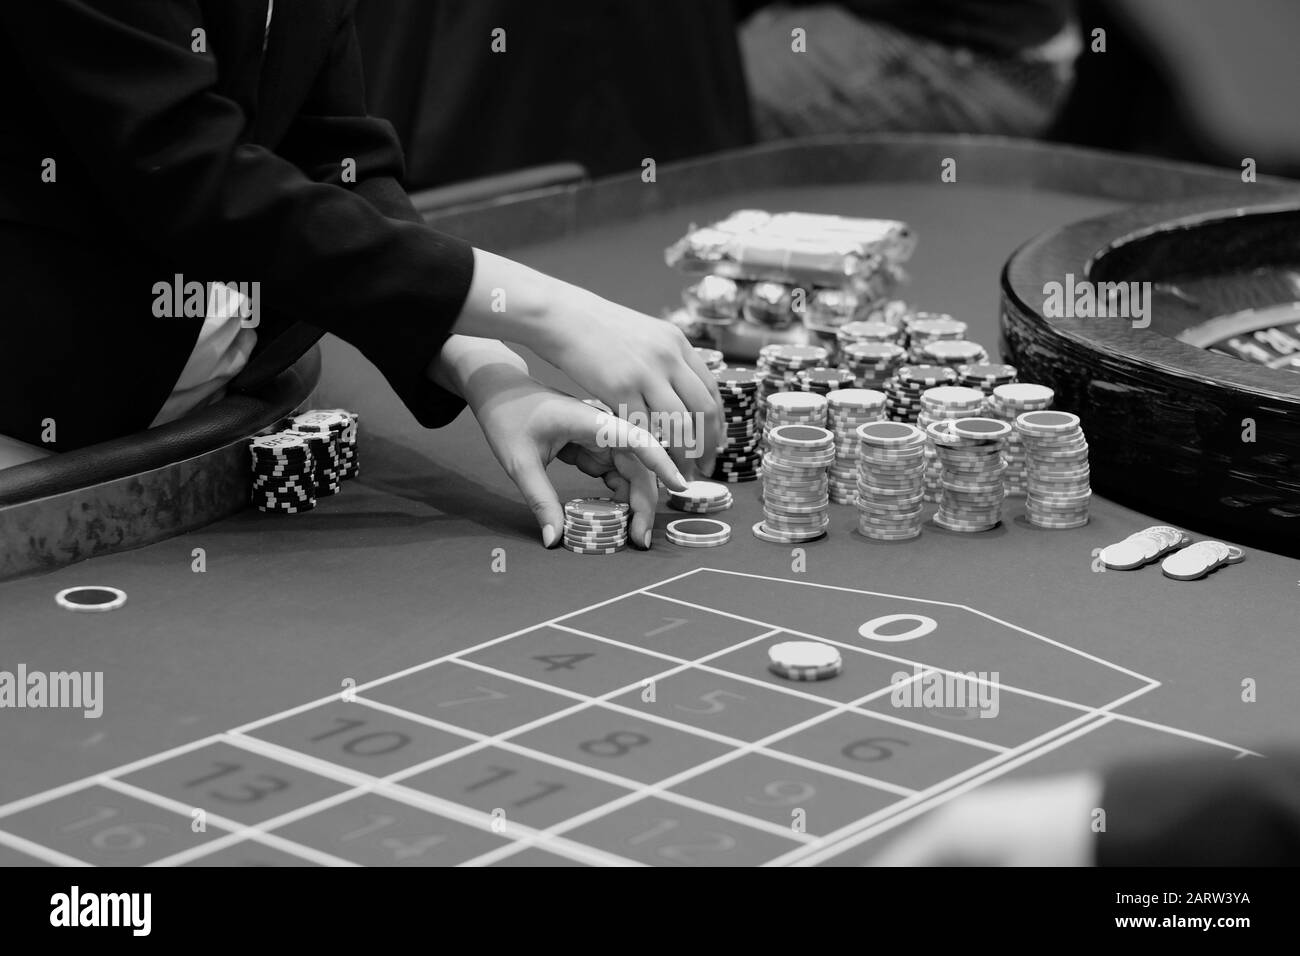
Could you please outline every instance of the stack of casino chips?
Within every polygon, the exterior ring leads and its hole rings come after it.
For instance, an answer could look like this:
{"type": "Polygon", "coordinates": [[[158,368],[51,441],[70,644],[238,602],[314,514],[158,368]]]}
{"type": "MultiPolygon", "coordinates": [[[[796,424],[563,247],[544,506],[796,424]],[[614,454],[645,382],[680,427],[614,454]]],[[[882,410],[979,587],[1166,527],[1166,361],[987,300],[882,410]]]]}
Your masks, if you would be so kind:
{"type": "Polygon", "coordinates": [[[862,424],[883,420],[886,398],[882,392],[864,389],[840,389],[828,395],[828,426],[835,438],[836,458],[828,473],[830,500],[840,504],[854,504],[857,494],[859,440],[857,430],[862,424]]]}
{"type": "Polygon", "coordinates": [[[798,386],[797,375],[800,370],[825,366],[829,358],[829,351],[823,346],[770,344],[761,348],[757,364],[760,377],[760,399],[779,391],[795,390],[798,386]]]}
{"type": "Polygon", "coordinates": [[[856,343],[897,343],[901,337],[902,331],[901,326],[889,322],[867,321],[854,321],[837,329],[837,343],[840,356],[846,346],[856,343]]]}
{"type": "Polygon", "coordinates": [[[964,387],[978,389],[986,396],[990,396],[997,387],[1016,382],[1018,374],[1016,367],[1008,364],[972,364],[958,367],[958,384],[964,387]]]}
{"type": "Polygon", "coordinates": [[[937,450],[942,470],[939,507],[934,519],[936,525],[951,531],[974,533],[994,529],[1000,522],[1004,497],[1003,476],[1006,467],[1001,454],[1003,441],[1011,432],[1011,427],[999,420],[980,417],[935,421],[926,430],[937,450]]]}
{"type": "Polygon", "coordinates": [[[859,440],[857,494],[858,525],[861,535],[878,540],[904,540],[917,537],[921,533],[923,498],[925,433],[914,425],[883,420],[859,426],[857,434],[859,440]]]}
{"type": "Polygon", "coordinates": [[[890,342],[879,343],[869,342],[848,343],[840,349],[840,364],[853,374],[856,387],[877,390],[881,390],[887,381],[892,378],[906,358],[906,351],[901,345],[890,342]]]}
{"type": "Polygon", "coordinates": [[[904,365],[899,367],[894,376],[884,383],[882,390],[887,396],[887,416],[894,421],[915,423],[921,410],[921,394],[929,388],[956,384],[957,376],[956,370],[944,367],[919,365],[904,365]]]}
{"type": "Polygon", "coordinates": [[[922,362],[922,351],[927,344],[939,341],[965,340],[967,331],[967,324],[945,314],[918,312],[907,319],[904,324],[905,344],[909,351],[909,362],[922,362]]]}
{"type": "Polygon", "coordinates": [[[250,501],[261,511],[271,513],[299,513],[311,510],[317,505],[315,463],[306,438],[301,435],[282,432],[255,437],[249,444],[252,463],[253,480],[250,501]]]}
{"type": "Polygon", "coordinates": [[[929,426],[938,421],[949,421],[983,414],[984,394],[976,390],[957,386],[939,386],[924,391],[921,396],[921,409],[917,416],[916,424],[927,433],[925,452],[926,467],[925,478],[925,501],[934,502],[939,501],[941,484],[941,466],[937,450],[928,430],[929,426]]]}
{"type": "MultiPolygon", "coordinates": [[[[989,416],[1012,424],[1018,415],[1030,411],[1049,410],[1054,399],[1054,390],[1045,386],[1028,383],[1014,383],[995,387],[986,400],[985,413],[989,416]]],[[[1008,467],[1004,477],[1005,491],[1010,496],[1024,496],[1027,492],[1027,476],[1025,452],[1018,432],[1014,428],[1004,444],[1004,459],[1008,467]]]]}
{"type": "Polygon", "coordinates": [[[346,425],[337,437],[340,465],[339,472],[342,480],[350,480],[359,476],[358,434],[359,426],[359,414],[345,409],[324,409],[318,411],[339,415],[346,419],[346,425]]]}
{"type": "Polygon", "coordinates": [[[770,447],[763,460],[763,493],[764,519],[754,527],[754,534],[762,540],[795,543],[812,540],[823,536],[829,522],[828,469],[835,459],[835,436],[827,429],[811,425],[793,424],[774,427],[768,435],[770,447]]]}
{"type": "Polygon", "coordinates": [[[729,509],[735,501],[732,493],[726,485],[708,481],[693,481],[688,483],[684,490],[676,491],[669,489],[667,499],[668,507],[681,512],[697,514],[709,514],[729,509]]]}
{"type": "Polygon", "coordinates": [[[767,396],[763,403],[763,421],[762,428],[763,448],[771,447],[768,440],[771,429],[783,425],[813,425],[819,427],[826,427],[828,404],[827,398],[812,392],[796,391],[780,391],[767,396]]]}
{"type": "Polygon", "coordinates": [[[827,395],[839,389],[852,387],[855,383],[854,375],[850,370],[833,367],[817,367],[803,370],[796,373],[796,384],[800,390],[821,395],[827,395]]]}
{"type": "Polygon", "coordinates": [[[725,366],[725,359],[723,353],[719,350],[711,348],[701,347],[695,347],[694,351],[701,359],[710,371],[715,371],[725,366]]]}
{"type": "Polygon", "coordinates": [[[758,479],[761,460],[759,423],[757,418],[759,385],[758,374],[752,369],[725,366],[713,372],[723,401],[724,431],[724,445],[718,455],[714,471],[711,477],[714,481],[732,483],[752,481],[758,479]]]}
{"type": "Polygon", "coordinates": [[[315,463],[316,497],[322,497],[337,494],[341,489],[343,463],[340,445],[344,433],[350,425],[349,419],[340,413],[315,410],[292,417],[290,432],[301,435],[306,441],[315,463]]]}
{"type": "Polygon", "coordinates": [[[566,503],[562,546],[578,554],[611,554],[622,550],[627,546],[629,510],[628,504],[605,498],[579,498],[566,503]]]}
{"type": "Polygon", "coordinates": [[[926,344],[920,349],[919,360],[927,364],[950,367],[958,370],[964,366],[987,363],[988,354],[983,346],[975,342],[964,340],[938,340],[926,344]]]}
{"type": "Polygon", "coordinates": [[[1077,415],[1059,411],[1037,411],[1020,414],[1015,420],[1014,426],[1022,441],[1026,454],[1028,491],[1026,505],[1029,521],[1037,527],[1058,529],[1077,528],[1087,524],[1091,494],[1088,444],[1077,415]]]}

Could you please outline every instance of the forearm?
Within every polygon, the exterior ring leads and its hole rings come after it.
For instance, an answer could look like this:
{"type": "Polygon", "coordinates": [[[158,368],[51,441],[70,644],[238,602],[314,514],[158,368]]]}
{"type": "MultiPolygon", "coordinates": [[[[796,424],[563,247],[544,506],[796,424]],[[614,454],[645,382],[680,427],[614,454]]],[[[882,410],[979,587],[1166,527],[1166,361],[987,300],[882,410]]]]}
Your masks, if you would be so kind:
{"type": "Polygon", "coordinates": [[[434,383],[460,397],[473,406],[490,392],[492,380],[507,376],[528,376],[528,367],[523,358],[499,341],[465,335],[454,335],[447,340],[438,357],[429,367],[429,377],[434,383]]]}
{"type": "Polygon", "coordinates": [[[600,301],[599,297],[581,288],[546,275],[519,263],[475,248],[473,278],[461,312],[452,330],[458,334],[520,344],[544,355],[551,352],[551,346],[561,342],[565,333],[566,317],[579,313],[583,305],[600,301]]]}

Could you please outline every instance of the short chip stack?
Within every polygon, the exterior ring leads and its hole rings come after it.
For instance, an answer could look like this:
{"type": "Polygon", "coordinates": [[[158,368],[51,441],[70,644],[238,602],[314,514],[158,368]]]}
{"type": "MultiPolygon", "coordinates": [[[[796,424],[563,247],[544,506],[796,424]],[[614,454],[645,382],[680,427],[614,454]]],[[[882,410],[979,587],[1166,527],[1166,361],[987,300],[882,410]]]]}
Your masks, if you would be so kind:
{"type": "Polygon", "coordinates": [[[1078,528],[1088,523],[1091,492],[1088,445],[1077,415],[1059,411],[1037,411],[1021,414],[1015,420],[1015,429],[1019,434],[1026,453],[1028,491],[1026,504],[1029,521],[1038,527],[1058,529],[1078,528]]]}
{"type": "Polygon", "coordinates": [[[723,401],[724,431],[724,445],[718,455],[712,477],[714,481],[733,483],[753,481],[758,478],[761,464],[760,435],[757,417],[759,385],[758,374],[752,369],[726,366],[715,371],[714,375],[723,401]]]}
{"type": "Polygon", "coordinates": [[[964,366],[987,363],[988,354],[984,347],[976,342],[965,340],[940,340],[928,343],[920,349],[919,360],[929,365],[944,366],[960,370],[964,366]]]}
{"type": "Polygon", "coordinates": [[[816,367],[799,371],[796,375],[797,386],[802,391],[815,393],[821,395],[827,395],[839,389],[852,387],[855,383],[854,373],[846,369],[829,367],[816,367]]]}
{"type": "Polygon", "coordinates": [[[680,547],[708,548],[722,546],[730,540],[731,528],[727,523],[714,519],[692,518],[672,521],[666,526],[666,536],[668,541],[680,547]]]}
{"type": "Polygon", "coordinates": [[[724,367],[726,363],[722,352],[716,349],[703,347],[695,347],[694,351],[704,362],[707,367],[710,371],[716,371],[724,367]]]}
{"type": "Polygon", "coordinates": [[[910,362],[921,362],[924,347],[934,342],[949,340],[965,340],[968,325],[947,314],[919,312],[904,321],[904,329],[910,362]]]}
{"type": "Polygon", "coordinates": [[[682,492],[669,489],[667,503],[670,508],[678,511],[697,514],[709,514],[725,510],[731,507],[734,502],[732,492],[726,485],[709,481],[691,481],[682,492]]]}
{"type": "Polygon", "coordinates": [[[887,408],[888,417],[894,421],[915,423],[921,410],[921,394],[929,388],[955,384],[958,375],[954,369],[935,366],[913,365],[902,365],[891,379],[885,383],[883,389],[888,399],[887,408]]]}
{"type": "Polygon", "coordinates": [[[812,392],[798,391],[779,391],[767,396],[763,404],[763,426],[762,431],[764,447],[768,447],[768,436],[771,430],[782,425],[803,424],[825,427],[827,423],[828,398],[812,392]]]}
{"type": "Polygon", "coordinates": [[[880,540],[904,540],[920,535],[923,496],[925,432],[913,425],[884,420],[859,426],[857,433],[859,439],[857,500],[859,532],[867,537],[880,540]]]}
{"type": "Polygon", "coordinates": [[[860,425],[883,420],[886,398],[882,392],[864,389],[841,389],[828,395],[828,426],[835,437],[836,458],[828,473],[830,501],[842,504],[855,504],[857,497],[858,464],[857,466],[859,441],[857,430],[860,425]]]}
{"type": "Polygon", "coordinates": [[[939,508],[934,518],[935,524],[950,531],[979,532],[994,529],[1000,522],[1004,497],[1002,443],[1012,429],[1004,422],[991,418],[971,417],[933,422],[927,431],[937,450],[942,469],[939,508]]]}
{"type": "MultiPolygon", "coordinates": [[[[1045,386],[1028,383],[1015,383],[995,387],[986,402],[985,414],[1011,424],[1017,416],[1026,412],[1050,409],[1054,398],[1053,390],[1045,386]]],[[[1003,455],[1008,467],[1004,477],[1005,491],[1010,496],[1023,497],[1027,492],[1027,475],[1025,453],[1018,430],[1014,428],[1004,444],[1003,455]]]]}
{"type": "Polygon", "coordinates": [[[902,333],[901,326],[890,322],[865,320],[847,323],[837,329],[837,341],[841,352],[846,346],[856,343],[897,343],[902,333]]]}
{"type": "Polygon", "coordinates": [[[842,655],[836,646],[817,641],[787,641],[772,645],[769,649],[769,671],[789,680],[814,681],[829,679],[841,674],[843,667],[842,655]]]}
{"type": "Polygon", "coordinates": [[[282,432],[253,438],[249,443],[252,465],[253,479],[250,501],[262,512],[294,514],[312,510],[317,505],[316,490],[315,460],[304,435],[282,432]]]}
{"type": "Polygon", "coordinates": [[[628,534],[629,505],[606,498],[578,498],[566,503],[562,546],[575,553],[608,555],[622,550],[627,546],[628,534]]]}
{"type": "Polygon", "coordinates": [[[829,522],[827,469],[835,460],[834,435],[827,429],[809,425],[782,425],[772,429],[768,437],[770,446],[763,463],[763,488],[764,520],[754,525],[753,533],[761,540],[777,543],[796,543],[813,540],[824,535],[829,522]]]}
{"type": "Polygon", "coordinates": [[[986,397],[991,395],[997,387],[1016,382],[1018,373],[1015,366],[1004,364],[973,364],[958,368],[958,384],[964,387],[979,389],[986,397]]]}
{"type": "Polygon", "coordinates": [[[985,400],[982,392],[958,386],[939,386],[925,390],[921,396],[921,410],[918,414],[916,424],[927,433],[925,452],[926,465],[925,496],[926,502],[937,502],[940,496],[941,466],[934,442],[928,431],[930,425],[938,421],[947,421],[981,415],[985,400]]]}
{"type": "Polygon", "coordinates": [[[858,342],[844,345],[841,349],[840,365],[852,373],[857,387],[880,390],[895,374],[906,358],[906,351],[901,345],[891,342],[858,342]]]}

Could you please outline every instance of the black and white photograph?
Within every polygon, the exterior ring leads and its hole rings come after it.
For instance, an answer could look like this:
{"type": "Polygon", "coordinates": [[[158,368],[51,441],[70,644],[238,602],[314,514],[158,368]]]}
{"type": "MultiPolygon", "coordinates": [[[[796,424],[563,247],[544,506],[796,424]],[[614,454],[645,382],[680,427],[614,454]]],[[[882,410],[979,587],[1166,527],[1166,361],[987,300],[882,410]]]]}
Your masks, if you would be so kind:
{"type": "Polygon", "coordinates": [[[1199,932],[1228,947],[1286,917],[1259,907],[1300,852],[1300,3],[1280,0],[9,0],[0,5],[0,565],[0,864],[7,925],[91,940],[200,940],[175,893],[201,886],[250,919],[354,886],[415,904],[436,884],[398,877],[395,867],[865,868],[844,888],[932,921],[926,886],[1026,894],[988,909],[1115,936],[1199,932]],[[216,868],[294,868],[295,874],[252,874],[244,895],[216,868]],[[364,882],[323,871],[372,867],[364,882]]]}

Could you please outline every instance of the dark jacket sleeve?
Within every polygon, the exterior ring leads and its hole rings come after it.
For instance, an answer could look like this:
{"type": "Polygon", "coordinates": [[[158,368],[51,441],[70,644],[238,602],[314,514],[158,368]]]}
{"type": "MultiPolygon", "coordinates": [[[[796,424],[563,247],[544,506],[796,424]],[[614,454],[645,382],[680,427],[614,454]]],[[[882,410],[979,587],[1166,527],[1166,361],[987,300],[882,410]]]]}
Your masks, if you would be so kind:
{"type": "MultiPolygon", "coordinates": [[[[217,66],[213,56],[191,53],[191,31],[204,22],[196,0],[42,0],[34,3],[0,3],[0,26],[23,42],[14,44],[38,96],[126,231],[181,272],[262,282],[262,302],[284,315],[335,332],[355,343],[377,366],[422,422],[439,424],[447,414],[426,382],[425,370],[438,353],[464,302],[474,269],[471,247],[413,222],[386,215],[369,196],[396,208],[391,186],[375,185],[356,191],[314,180],[288,158],[240,139],[247,119],[237,104],[216,92],[217,66]]],[[[357,130],[354,148],[370,143],[370,152],[357,160],[382,181],[401,166],[395,141],[376,138],[374,120],[339,117],[335,163],[348,154],[344,133],[357,130]]],[[[320,88],[328,95],[344,85],[357,50],[346,31],[320,88]]]]}
{"type": "Polygon", "coordinates": [[[1097,862],[1103,866],[1247,866],[1300,864],[1300,752],[1266,758],[1247,757],[1212,761],[1187,759],[1155,764],[1126,765],[1107,773],[1102,805],[1106,812],[1106,832],[1099,834],[1097,862]]]}
{"type": "MultiPolygon", "coordinates": [[[[341,26],[328,59],[303,106],[277,152],[298,166],[312,181],[352,190],[388,218],[418,224],[423,221],[402,184],[405,160],[393,126],[386,120],[367,114],[364,72],[354,20],[350,17],[341,26]],[[344,181],[342,161],[345,156],[356,163],[354,180],[344,181]]],[[[453,420],[466,405],[462,398],[429,381],[422,373],[398,388],[399,395],[422,423],[433,428],[453,420]]],[[[391,342],[381,325],[359,316],[332,330],[364,352],[382,370],[399,366],[403,360],[401,343],[391,342]]]]}

